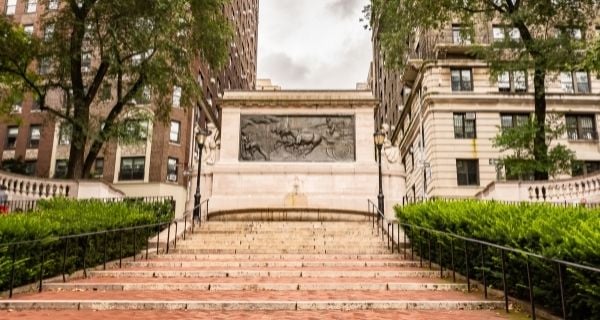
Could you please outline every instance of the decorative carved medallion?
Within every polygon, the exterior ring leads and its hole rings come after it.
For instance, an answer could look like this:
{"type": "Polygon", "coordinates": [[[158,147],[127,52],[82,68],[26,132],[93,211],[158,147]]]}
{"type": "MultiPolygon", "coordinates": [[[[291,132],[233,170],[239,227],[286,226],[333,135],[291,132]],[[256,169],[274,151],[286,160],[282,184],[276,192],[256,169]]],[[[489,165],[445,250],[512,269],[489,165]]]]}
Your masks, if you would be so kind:
{"type": "Polygon", "coordinates": [[[330,115],[308,116],[252,115],[241,115],[240,142],[240,161],[307,162],[348,162],[355,161],[355,120],[353,116],[330,115]]]}

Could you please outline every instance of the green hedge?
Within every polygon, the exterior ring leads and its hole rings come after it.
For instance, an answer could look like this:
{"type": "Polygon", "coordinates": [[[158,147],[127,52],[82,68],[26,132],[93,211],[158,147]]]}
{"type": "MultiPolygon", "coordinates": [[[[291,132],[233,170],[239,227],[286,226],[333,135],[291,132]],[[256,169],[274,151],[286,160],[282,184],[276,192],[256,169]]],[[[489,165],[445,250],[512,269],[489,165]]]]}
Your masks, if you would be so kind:
{"type": "Polygon", "coordinates": [[[140,201],[105,202],[97,200],[86,200],[80,201],[57,198],[38,202],[36,211],[22,214],[14,214],[0,217],[0,291],[8,290],[10,283],[13,249],[16,255],[14,287],[34,282],[39,279],[40,270],[43,252],[44,279],[61,274],[63,269],[68,273],[81,269],[83,265],[84,248],[86,249],[85,260],[87,267],[101,264],[104,260],[105,240],[107,260],[117,259],[121,254],[125,257],[133,255],[134,243],[138,251],[145,247],[148,237],[157,232],[157,228],[148,228],[134,231],[112,232],[92,236],[58,240],[59,237],[161,223],[171,221],[174,214],[171,201],[152,203],[140,201]],[[11,247],[4,244],[32,240],[43,240],[11,247]],[[67,254],[64,260],[65,247],[67,254]]]}
{"type": "MultiPolygon", "coordinates": [[[[524,203],[516,205],[479,201],[448,201],[438,200],[396,208],[398,218],[403,223],[448,232],[538,254],[543,256],[595,267],[600,266],[600,209],[589,209],[578,207],[558,207],[550,205],[524,203]]],[[[572,319],[600,319],[600,274],[569,267],[563,271],[566,294],[567,316],[572,319]]],[[[561,314],[560,291],[557,265],[541,259],[529,258],[534,287],[535,301],[557,314],[561,314]]],[[[495,288],[502,289],[502,280],[500,250],[496,249],[484,249],[486,263],[481,264],[481,247],[475,244],[468,244],[471,277],[482,280],[482,271],[485,271],[488,284],[495,288]]],[[[424,234],[406,227],[406,232],[417,252],[422,251],[421,256],[428,258],[429,239],[432,243],[431,260],[439,261],[439,246],[442,248],[442,260],[447,267],[451,262],[450,238],[424,234]]],[[[511,295],[527,300],[529,296],[526,267],[526,260],[521,254],[507,254],[507,263],[508,285],[511,295]]],[[[465,275],[466,267],[463,241],[454,240],[455,269],[465,275]]]]}

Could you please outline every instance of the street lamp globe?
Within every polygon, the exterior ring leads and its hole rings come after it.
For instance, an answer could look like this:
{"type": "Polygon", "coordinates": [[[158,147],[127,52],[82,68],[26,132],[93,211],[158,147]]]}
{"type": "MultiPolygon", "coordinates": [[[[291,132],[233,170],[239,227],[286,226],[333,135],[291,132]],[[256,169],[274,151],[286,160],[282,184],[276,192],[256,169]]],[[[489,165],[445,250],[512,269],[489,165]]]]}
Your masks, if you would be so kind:
{"type": "Polygon", "coordinates": [[[383,146],[385,139],[385,135],[383,131],[380,130],[375,133],[374,134],[374,142],[377,147],[383,146]]]}

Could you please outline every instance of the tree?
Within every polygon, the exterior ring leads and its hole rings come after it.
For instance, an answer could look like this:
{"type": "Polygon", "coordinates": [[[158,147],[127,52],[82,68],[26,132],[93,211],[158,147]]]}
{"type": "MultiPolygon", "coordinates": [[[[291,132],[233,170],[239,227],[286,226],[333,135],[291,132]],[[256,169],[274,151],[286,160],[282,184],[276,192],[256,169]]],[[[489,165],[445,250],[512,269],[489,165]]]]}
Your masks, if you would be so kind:
{"type": "MultiPolygon", "coordinates": [[[[107,141],[126,137],[131,125],[130,117],[140,117],[134,101],[142,95],[151,95],[153,119],[164,122],[168,120],[172,104],[171,95],[174,89],[181,90],[181,106],[194,107],[203,96],[192,67],[200,58],[214,68],[220,67],[226,60],[233,31],[221,10],[226,0],[63,0],[58,10],[48,10],[42,18],[43,36],[31,36],[8,17],[0,15],[0,107],[5,110],[19,95],[31,93],[43,111],[65,123],[70,127],[71,139],[68,178],[88,178],[95,159],[107,141]],[[103,91],[108,93],[107,102],[100,96],[103,91]]],[[[48,0],[39,0],[44,7],[48,7],[48,0]]]]}
{"type": "Polygon", "coordinates": [[[498,165],[505,167],[506,178],[517,178],[520,180],[525,180],[529,177],[534,176],[535,172],[548,172],[550,176],[555,176],[559,174],[570,174],[575,161],[575,153],[562,144],[551,143],[566,133],[566,126],[559,121],[559,115],[554,114],[549,116],[545,126],[545,142],[549,147],[548,154],[544,162],[535,159],[534,148],[534,139],[537,132],[538,122],[533,116],[521,123],[516,123],[514,127],[510,128],[503,128],[500,132],[493,140],[493,146],[499,148],[501,152],[508,152],[500,160],[498,165]]]}
{"type": "MultiPolygon", "coordinates": [[[[590,23],[597,15],[599,4],[597,0],[437,0],[433,1],[413,0],[372,0],[371,5],[366,7],[365,13],[376,30],[389,66],[402,67],[411,42],[417,31],[424,33],[440,30],[452,23],[460,23],[463,38],[469,37],[473,40],[479,26],[492,21],[503,27],[504,39],[486,44],[473,44],[471,54],[487,62],[493,76],[505,71],[531,70],[533,74],[534,90],[535,117],[537,124],[533,141],[533,156],[537,162],[548,163],[548,145],[546,141],[546,113],[547,109],[545,83],[548,76],[557,71],[574,70],[579,66],[584,56],[585,48],[589,46],[580,36],[584,36],[590,23]]],[[[535,180],[548,180],[549,173],[538,166],[535,172],[535,180]]]]}

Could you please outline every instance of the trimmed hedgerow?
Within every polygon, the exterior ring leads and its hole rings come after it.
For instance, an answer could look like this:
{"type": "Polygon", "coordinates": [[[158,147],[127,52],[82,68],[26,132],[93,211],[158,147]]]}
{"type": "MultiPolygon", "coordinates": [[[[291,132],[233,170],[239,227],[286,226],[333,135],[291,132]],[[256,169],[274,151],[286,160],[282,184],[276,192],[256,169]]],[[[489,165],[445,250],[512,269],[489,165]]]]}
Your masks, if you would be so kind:
{"type": "MultiPolygon", "coordinates": [[[[397,215],[402,223],[448,232],[538,254],[545,257],[563,260],[594,267],[600,266],[600,210],[580,207],[559,207],[551,205],[523,203],[514,205],[491,202],[469,200],[461,201],[448,201],[438,200],[396,208],[397,215]]],[[[563,270],[567,314],[570,319],[600,319],[600,274],[569,267],[563,270]]],[[[561,306],[558,265],[543,259],[529,258],[535,302],[558,314],[562,314],[561,306]]],[[[499,250],[484,248],[485,262],[481,262],[481,246],[474,244],[467,244],[471,277],[481,281],[484,270],[488,285],[502,290],[501,254],[499,250]]],[[[405,228],[406,233],[413,243],[414,250],[427,259],[430,252],[432,261],[439,261],[441,248],[443,264],[448,268],[452,259],[450,238],[432,235],[405,228]],[[429,250],[430,240],[434,250],[429,250]]],[[[523,255],[510,253],[507,257],[506,271],[509,293],[514,296],[528,300],[529,296],[527,273],[527,261],[523,255]]],[[[457,271],[466,275],[465,243],[454,239],[454,264],[457,271]]]]}
{"type": "Polygon", "coordinates": [[[69,239],[58,239],[61,237],[106,231],[168,222],[173,219],[172,203],[169,201],[153,203],[146,203],[139,201],[104,202],[99,200],[73,200],[57,198],[38,202],[36,211],[0,217],[0,292],[9,289],[13,266],[13,253],[15,262],[13,286],[15,287],[37,281],[42,268],[44,279],[61,274],[63,270],[68,274],[83,267],[84,259],[87,267],[98,265],[104,261],[104,253],[106,249],[106,260],[115,260],[120,256],[127,257],[133,254],[135,239],[135,248],[139,251],[146,246],[148,237],[158,231],[155,226],[134,231],[112,232],[84,237],[77,237],[69,239]],[[10,243],[28,241],[41,240],[17,245],[4,245],[10,243]]]}

